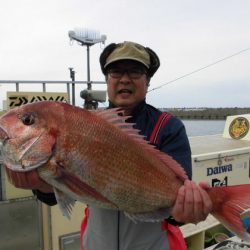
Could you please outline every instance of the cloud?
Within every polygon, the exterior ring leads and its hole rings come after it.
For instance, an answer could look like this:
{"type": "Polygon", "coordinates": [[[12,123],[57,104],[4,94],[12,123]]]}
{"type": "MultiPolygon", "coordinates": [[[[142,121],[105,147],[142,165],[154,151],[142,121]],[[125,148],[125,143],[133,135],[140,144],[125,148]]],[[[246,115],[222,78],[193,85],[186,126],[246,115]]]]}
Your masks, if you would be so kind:
{"type": "MultiPolygon", "coordinates": [[[[86,48],[75,43],[70,47],[69,42],[68,31],[78,27],[85,27],[99,30],[103,34],[107,35],[107,43],[129,40],[136,41],[152,48],[161,58],[161,67],[151,82],[151,86],[159,86],[163,84],[246,48],[250,47],[249,17],[250,2],[246,0],[223,0],[219,1],[213,0],[178,0],[174,1],[166,0],[134,0],[106,1],[94,0],[90,2],[85,0],[22,0],[10,0],[2,3],[0,11],[1,32],[0,48],[1,80],[66,80],[70,79],[68,67],[74,67],[77,80],[86,80],[86,48]]],[[[149,94],[147,99],[152,104],[158,107],[167,106],[249,106],[246,87],[249,83],[250,50],[214,66],[193,74],[149,94]],[[241,86],[236,92],[235,86],[241,86]]],[[[90,48],[91,80],[103,80],[98,61],[102,49],[99,44],[90,48]]],[[[4,90],[1,85],[0,90],[4,90]]]]}

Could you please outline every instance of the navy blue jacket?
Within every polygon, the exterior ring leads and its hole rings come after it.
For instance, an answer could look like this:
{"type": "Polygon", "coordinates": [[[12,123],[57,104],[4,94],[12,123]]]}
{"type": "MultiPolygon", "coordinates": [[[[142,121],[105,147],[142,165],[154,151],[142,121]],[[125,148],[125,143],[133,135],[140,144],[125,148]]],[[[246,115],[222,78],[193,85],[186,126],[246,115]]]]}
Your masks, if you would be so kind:
{"type": "MultiPolygon", "coordinates": [[[[182,122],[176,117],[172,116],[164,127],[159,135],[159,142],[156,146],[160,151],[164,152],[173,157],[176,161],[180,163],[185,170],[190,180],[192,178],[191,157],[191,151],[185,128],[182,122]]],[[[161,114],[161,111],[143,101],[133,110],[132,117],[126,121],[128,122],[135,123],[135,128],[139,129],[141,134],[145,136],[148,141],[155,125],[161,114]]]]}

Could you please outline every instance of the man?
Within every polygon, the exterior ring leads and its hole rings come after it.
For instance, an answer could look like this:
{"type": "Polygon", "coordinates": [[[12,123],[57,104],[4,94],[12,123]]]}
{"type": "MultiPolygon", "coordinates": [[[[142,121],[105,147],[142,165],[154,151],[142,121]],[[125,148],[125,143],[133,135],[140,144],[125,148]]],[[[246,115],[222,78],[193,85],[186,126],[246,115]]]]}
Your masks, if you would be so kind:
{"type": "MultiPolygon", "coordinates": [[[[145,99],[151,78],[160,66],[160,62],[158,57],[154,51],[139,44],[131,42],[124,42],[119,44],[111,44],[105,48],[100,57],[101,68],[106,78],[109,101],[109,108],[116,107],[120,107],[125,110],[125,114],[131,117],[127,122],[134,123],[136,128],[140,130],[143,135],[160,150],[170,155],[182,165],[190,179],[192,175],[191,166],[191,152],[184,126],[180,120],[168,114],[162,114],[160,111],[146,103],[145,99]],[[156,134],[154,129],[158,129],[156,134]]],[[[175,204],[170,210],[171,216],[165,221],[151,223],[147,222],[141,222],[135,223],[124,215],[122,212],[98,208],[90,205],[86,210],[86,214],[82,224],[82,248],[85,250],[138,250],[142,249],[155,250],[177,249],[185,249],[183,237],[179,235],[174,242],[181,243],[179,248],[171,243],[176,236],[171,229],[171,224],[186,223],[190,222],[195,223],[205,219],[212,208],[212,204],[208,195],[204,189],[207,188],[205,184],[198,186],[192,181],[187,180],[179,190],[175,204]]],[[[22,187],[36,189],[34,192],[40,200],[50,205],[56,204],[56,201],[51,189],[48,185],[39,179],[35,172],[30,172],[30,178],[24,178],[23,183],[16,185],[22,187]]]]}

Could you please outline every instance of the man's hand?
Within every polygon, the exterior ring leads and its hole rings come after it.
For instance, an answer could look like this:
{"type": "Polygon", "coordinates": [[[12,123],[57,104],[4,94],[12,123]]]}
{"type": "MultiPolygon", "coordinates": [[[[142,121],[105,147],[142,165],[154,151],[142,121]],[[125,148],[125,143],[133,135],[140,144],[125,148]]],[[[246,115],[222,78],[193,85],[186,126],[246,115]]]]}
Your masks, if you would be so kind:
{"type": "Polygon", "coordinates": [[[201,221],[205,220],[208,215],[212,210],[212,202],[206,190],[210,188],[208,184],[201,182],[198,187],[193,181],[186,180],[183,186],[179,189],[178,193],[177,198],[174,205],[170,211],[175,220],[179,222],[188,223],[193,223],[195,224],[201,221]]]}
{"type": "Polygon", "coordinates": [[[27,189],[31,189],[35,190],[35,189],[39,190],[44,193],[51,193],[54,191],[53,190],[52,186],[51,186],[42,180],[39,176],[37,171],[35,170],[30,171],[26,172],[16,172],[7,168],[5,168],[6,172],[10,182],[16,187],[19,188],[27,189]]]}

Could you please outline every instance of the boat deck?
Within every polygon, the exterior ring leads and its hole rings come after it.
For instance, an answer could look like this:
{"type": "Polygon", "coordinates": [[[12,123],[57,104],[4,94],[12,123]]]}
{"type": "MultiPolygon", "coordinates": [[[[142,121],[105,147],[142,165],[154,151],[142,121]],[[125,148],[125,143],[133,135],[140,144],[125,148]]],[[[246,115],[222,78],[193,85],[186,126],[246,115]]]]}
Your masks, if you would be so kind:
{"type": "Polygon", "coordinates": [[[242,150],[246,149],[250,150],[250,141],[244,140],[235,140],[231,139],[223,138],[222,134],[218,134],[220,135],[199,136],[193,137],[189,137],[190,145],[191,145],[192,155],[204,155],[209,153],[211,154],[215,154],[219,152],[224,152],[224,151],[228,152],[233,151],[240,149],[242,150]]]}

